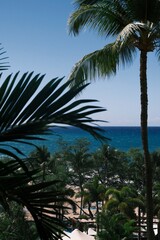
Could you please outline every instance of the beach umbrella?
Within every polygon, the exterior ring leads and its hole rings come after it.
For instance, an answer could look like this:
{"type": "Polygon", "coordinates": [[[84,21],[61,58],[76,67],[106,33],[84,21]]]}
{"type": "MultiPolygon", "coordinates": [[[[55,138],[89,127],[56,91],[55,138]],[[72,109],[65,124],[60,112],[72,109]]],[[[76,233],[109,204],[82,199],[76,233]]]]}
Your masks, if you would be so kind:
{"type": "Polygon", "coordinates": [[[85,233],[80,231],[81,230],[76,229],[71,233],[70,238],[72,240],[94,240],[94,237],[92,236],[90,236],[85,233]]]}
{"type": "Polygon", "coordinates": [[[94,240],[96,239],[92,236],[90,236],[85,233],[80,231],[81,230],[76,229],[74,230],[70,233],[66,233],[65,231],[65,234],[68,235],[61,238],[64,240],[94,240]]]}
{"type": "Polygon", "coordinates": [[[97,234],[95,230],[91,228],[89,228],[88,231],[88,235],[91,236],[96,236],[96,234],[97,234]]]}

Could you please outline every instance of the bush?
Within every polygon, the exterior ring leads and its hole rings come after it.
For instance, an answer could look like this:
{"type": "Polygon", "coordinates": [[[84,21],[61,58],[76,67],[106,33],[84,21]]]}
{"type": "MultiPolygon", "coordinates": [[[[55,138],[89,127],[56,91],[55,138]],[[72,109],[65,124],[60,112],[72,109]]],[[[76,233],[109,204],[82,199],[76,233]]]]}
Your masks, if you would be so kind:
{"type": "Polygon", "coordinates": [[[25,219],[25,214],[22,207],[15,204],[11,204],[11,207],[8,214],[7,212],[1,209],[0,218],[0,239],[3,240],[32,240],[36,240],[39,238],[38,237],[34,223],[25,219]]]}

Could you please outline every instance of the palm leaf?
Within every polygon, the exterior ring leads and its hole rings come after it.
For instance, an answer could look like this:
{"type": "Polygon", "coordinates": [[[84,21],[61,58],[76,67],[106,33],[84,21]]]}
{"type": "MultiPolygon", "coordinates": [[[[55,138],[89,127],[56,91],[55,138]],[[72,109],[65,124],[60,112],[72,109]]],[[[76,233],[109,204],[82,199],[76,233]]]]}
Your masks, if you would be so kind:
{"type": "Polygon", "coordinates": [[[127,37],[123,43],[120,39],[123,37],[120,35],[114,43],[106,45],[103,49],[99,50],[96,51],[84,56],[80,61],[76,63],[71,72],[69,79],[75,79],[71,82],[71,86],[78,85],[83,85],[87,80],[91,80],[95,79],[99,77],[105,78],[106,76],[109,77],[116,74],[117,70],[121,63],[124,67],[127,63],[128,64],[132,63],[133,60],[136,52],[135,46],[132,43],[128,44],[129,39],[127,37]]]}
{"type": "Polygon", "coordinates": [[[88,79],[94,79],[98,77],[102,77],[111,76],[115,74],[116,74],[116,65],[118,58],[118,54],[115,50],[114,44],[107,44],[103,49],[99,50],[96,51],[84,56],[80,61],[76,63],[71,72],[69,79],[73,79],[72,83],[71,81],[71,86],[74,86],[75,84],[80,85],[84,84],[84,82],[88,79]]]}
{"type": "Polygon", "coordinates": [[[0,89],[0,94],[1,98],[0,105],[1,109],[0,128],[0,142],[17,141],[23,140],[23,143],[28,143],[29,140],[37,139],[41,139],[40,134],[51,134],[49,127],[52,124],[56,125],[57,123],[66,124],[79,127],[89,132],[96,137],[100,139],[105,139],[101,134],[101,129],[92,125],[96,121],[89,117],[91,114],[105,111],[103,108],[86,104],[90,102],[94,102],[95,101],[86,99],[73,102],[75,96],[77,96],[87,85],[76,87],[69,89],[68,87],[71,82],[72,81],[63,83],[63,79],[53,79],[46,84],[36,95],[36,93],[44,77],[39,75],[33,76],[33,73],[27,73],[22,75],[22,76],[18,82],[18,74],[16,74],[12,77],[11,75],[5,79],[0,89]]]}
{"type": "Polygon", "coordinates": [[[64,227],[66,227],[63,220],[64,217],[62,211],[68,209],[68,207],[63,206],[64,202],[68,202],[69,204],[74,205],[72,201],[69,199],[65,197],[65,190],[64,192],[60,192],[55,190],[47,190],[49,186],[57,185],[57,181],[51,181],[53,182],[39,183],[41,184],[30,185],[26,187],[22,187],[22,186],[14,191],[10,192],[14,197],[17,196],[18,201],[22,204],[26,206],[33,218],[37,227],[37,229],[41,238],[45,240],[46,239],[59,239],[60,235],[59,234],[63,232],[64,227]],[[41,192],[43,191],[42,190],[46,189],[46,191],[41,192]]]}
{"type": "MultiPolygon", "coordinates": [[[[94,4],[92,2],[87,4],[75,4],[77,5],[77,9],[72,13],[68,21],[69,29],[69,33],[73,33],[75,35],[79,34],[80,31],[86,26],[91,29],[95,29],[101,35],[105,36],[105,37],[110,35],[114,36],[118,34],[129,21],[128,22],[128,17],[129,17],[130,20],[130,16],[128,16],[126,16],[126,13],[123,6],[122,1],[101,0],[101,1],[97,0],[94,4]]],[[[78,2],[80,1],[76,1],[76,3],[78,2]]]]}
{"type": "Polygon", "coordinates": [[[19,72],[13,76],[9,75],[0,86],[0,109],[1,113],[0,122],[0,153],[14,159],[14,161],[0,163],[0,202],[7,211],[9,210],[9,201],[15,201],[20,204],[27,207],[35,222],[39,235],[42,240],[55,239],[59,239],[64,228],[63,215],[63,211],[69,209],[63,205],[66,202],[73,206],[73,202],[67,197],[67,191],[59,192],[54,188],[59,182],[55,181],[39,183],[36,183],[40,173],[38,170],[30,171],[28,167],[29,162],[20,158],[17,154],[24,157],[23,152],[12,144],[13,142],[23,144],[27,144],[35,146],[30,140],[44,139],[39,135],[44,135],[54,133],[50,126],[56,126],[57,123],[66,124],[78,127],[87,131],[100,140],[106,139],[101,133],[102,130],[97,127],[92,125],[96,121],[90,117],[91,114],[100,112],[106,110],[102,108],[90,104],[95,102],[95,100],[86,99],[74,101],[74,97],[78,95],[87,85],[80,86],[76,86],[70,89],[71,80],[63,83],[63,79],[54,78],[50,81],[38,92],[41,83],[44,77],[38,74],[34,76],[33,73],[26,73],[22,75],[18,82],[19,72]],[[52,185],[52,191],[50,188],[52,185]]]}
{"type": "Polygon", "coordinates": [[[33,170],[29,172],[29,175],[22,171],[19,172],[19,164],[14,161],[9,161],[4,163],[0,162],[0,202],[5,210],[9,211],[9,207],[10,201],[15,201],[28,209],[35,222],[39,235],[42,240],[55,239],[60,239],[60,234],[66,226],[63,221],[64,218],[63,211],[71,208],[71,207],[75,208],[74,202],[67,197],[68,193],[68,190],[62,191],[56,191],[56,185],[60,182],[55,180],[50,182],[36,183],[35,180],[42,177],[38,174],[40,170],[33,170]],[[70,207],[64,206],[64,202],[69,203],[70,207]],[[31,182],[32,180],[32,184],[28,184],[31,182]]]}
{"type": "Polygon", "coordinates": [[[3,50],[3,47],[1,47],[0,50],[0,71],[3,71],[8,69],[9,67],[8,62],[6,62],[7,57],[3,57],[6,52],[6,51],[3,50]]]}

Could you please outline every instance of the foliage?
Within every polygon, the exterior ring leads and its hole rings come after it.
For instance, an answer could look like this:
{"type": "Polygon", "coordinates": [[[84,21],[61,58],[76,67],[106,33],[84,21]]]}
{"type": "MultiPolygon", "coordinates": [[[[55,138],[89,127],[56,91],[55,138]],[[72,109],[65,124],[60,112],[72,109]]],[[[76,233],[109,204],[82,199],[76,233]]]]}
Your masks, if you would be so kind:
{"type": "Polygon", "coordinates": [[[3,49],[3,47],[0,47],[0,72],[1,72],[8,69],[9,67],[8,62],[4,61],[5,60],[8,58],[3,55],[6,53],[3,49]]]}
{"type": "Polygon", "coordinates": [[[14,142],[19,143],[19,147],[23,144],[27,144],[37,147],[30,141],[35,139],[43,140],[42,135],[51,134],[51,124],[54,131],[56,124],[66,124],[78,127],[89,132],[95,137],[101,140],[105,140],[100,129],[92,125],[95,121],[89,115],[105,110],[103,108],[91,105],[93,101],[89,99],[77,100],[74,101],[74,97],[79,94],[80,91],[86,87],[76,87],[72,89],[68,89],[69,82],[63,84],[62,79],[55,78],[50,81],[39,90],[40,84],[45,76],[38,74],[34,76],[33,73],[24,73],[19,80],[19,72],[13,76],[9,75],[2,83],[0,89],[0,108],[1,112],[0,121],[0,153],[11,158],[5,163],[1,158],[0,165],[0,203],[7,212],[10,206],[9,202],[14,201],[21,205],[26,207],[34,220],[39,236],[42,240],[55,239],[59,239],[61,233],[65,226],[63,221],[64,211],[69,207],[64,206],[64,202],[74,206],[72,201],[68,197],[68,191],[64,189],[63,191],[57,187],[59,181],[55,180],[39,182],[39,179],[43,179],[41,169],[30,169],[28,160],[20,148],[15,147],[14,142]]]}
{"type": "Polygon", "coordinates": [[[23,209],[21,206],[14,203],[10,203],[10,212],[8,213],[4,211],[1,211],[0,216],[0,239],[3,240],[27,240],[36,240],[38,239],[38,235],[34,224],[31,220],[27,220],[23,209]]]}
{"type": "Polygon", "coordinates": [[[129,169],[130,169],[129,173],[130,179],[134,188],[137,189],[143,196],[145,193],[145,181],[144,174],[141,174],[145,171],[144,164],[144,157],[143,152],[139,149],[130,149],[127,154],[129,165],[129,169]]]}
{"type": "Polygon", "coordinates": [[[128,163],[128,158],[126,154],[122,152],[115,149],[107,144],[103,144],[101,148],[94,152],[93,156],[93,160],[95,172],[98,176],[99,180],[102,184],[106,184],[108,186],[116,186],[114,187],[120,186],[124,186],[128,179],[129,178],[128,173],[129,168],[128,163]]]}
{"type": "Polygon", "coordinates": [[[106,202],[104,208],[105,208],[113,212],[114,213],[120,212],[124,214],[127,217],[131,219],[136,219],[136,215],[135,210],[136,207],[144,207],[144,203],[141,200],[136,190],[126,186],[123,187],[123,188],[119,190],[114,188],[109,188],[106,192],[106,202]]]}
{"type": "Polygon", "coordinates": [[[90,214],[90,217],[93,218],[93,214],[94,215],[91,210],[91,205],[92,203],[96,203],[96,210],[95,214],[98,214],[99,212],[99,204],[100,202],[102,206],[103,204],[104,198],[106,190],[106,186],[104,184],[100,183],[98,178],[95,174],[95,176],[85,184],[84,185],[85,190],[84,190],[83,194],[84,198],[84,206],[87,202],[90,214]]]}
{"type": "MultiPolygon", "coordinates": [[[[144,202],[145,188],[143,182],[143,177],[142,172],[144,168],[143,155],[142,151],[138,149],[132,149],[127,152],[116,151],[114,148],[108,147],[108,145],[102,145],[101,148],[93,152],[88,152],[87,142],[83,139],[78,139],[72,145],[62,139],[58,142],[59,146],[58,151],[53,154],[49,153],[45,147],[40,148],[44,150],[46,156],[50,156],[47,162],[45,180],[50,174],[57,179],[65,179],[63,189],[68,184],[72,184],[75,188],[74,181],[69,181],[72,179],[77,179],[75,172],[71,170],[73,168],[72,163],[74,163],[74,155],[70,155],[70,152],[75,153],[80,149],[81,155],[83,151],[89,154],[84,154],[84,158],[88,158],[88,155],[91,162],[89,165],[89,171],[84,169],[81,162],[78,168],[82,167],[81,172],[85,180],[82,187],[84,191],[75,193],[74,197],[78,195],[83,197],[83,209],[82,214],[78,217],[87,219],[89,218],[94,219],[97,213],[102,210],[108,211],[115,215],[121,213],[125,218],[139,222],[138,219],[141,219],[142,215],[137,215],[141,212],[145,217],[145,200],[144,202]],[[102,185],[102,179],[106,179],[105,174],[109,177],[109,182],[105,180],[102,185]],[[134,210],[137,206],[139,210],[136,216],[134,210]],[[88,178],[88,172],[90,172],[89,176],[93,176],[88,178]],[[88,206],[88,211],[86,210],[86,206],[88,206]],[[96,206],[98,210],[96,214],[96,206]],[[116,174],[119,177],[115,178],[116,174]],[[94,212],[92,209],[94,206],[94,212]],[[121,181],[118,180],[120,177],[121,181]]],[[[159,216],[159,196],[158,175],[155,174],[154,181],[154,216],[159,216]]],[[[159,152],[157,151],[152,154],[155,171],[158,166],[159,160],[159,152]]],[[[35,151],[34,154],[37,158],[39,154],[35,151]]],[[[130,221],[124,225],[130,226],[130,221]]],[[[99,226],[101,230],[102,227],[100,221],[99,226]]],[[[62,186],[58,184],[58,190],[62,186]]],[[[87,163],[87,159],[83,163],[87,163]]],[[[72,194],[67,196],[73,196],[72,194]]]]}
{"type": "Polygon", "coordinates": [[[59,165],[63,163],[68,173],[69,174],[66,173],[69,178],[69,184],[76,186],[78,186],[81,188],[84,183],[89,179],[93,171],[93,162],[91,158],[91,154],[89,151],[89,144],[88,140],[84,138],[82,138],[75,140],[74,144],[70,144],[62,139],[61,138],[58,142],[58,148],[59,150],[53,156],[56,162],[56,158],[59,165]]]}
{"type": "MultiPolygon", "coordinates": [[[[18,73],[13,76],[9,75],[4,81],[1,86],[0,91],[1,100],[0,105],[1,109],[0,134],[0,141],[4,142],[8,141],[30,144],[29,140],[44,139],[37,135],[44,134],[51,134],[51,129],[48,128],[52,125],[54,128],[58,123],[72,125],[81,128],[89,132],[99,139],[106,139],[100,134],[102,129],[89,125],[96,121],[92,119],[88,115],[99,112],[104,111],[103,108],[89,105],[85,105],[95,101],[93,100],[86,99],[73,101],[74,97],[83,89],[87,86],[81,88],[77,87],[72,89],[67,89],[69,84],[68,82],[62,84],[62,79],[55,78],[50,81],[36,94],[36,92],[39,88],[44,76],[37,75],[33,76],[33,73],[24,73],[18,82],[18,73]]],[[[18,157],[8,150],[1,148],[1,153],[9,155],[19,161],[18,157]]],[[[10,147],[23,155],[23,153],[10,144],[10,147]]],[[[24,167],[21,161],[19,163],[24,167]]],[[[4,144],[0,145],[4,147],[4,144]]]]}
{"type": "Polygon", "coordinates": [[[160,181],[159,170],[160,172],[160,150],[158,149],[151,154],[153,169],[153,177],[154,183],[159,183],[160,181]]]}
{"type": "Polygon", "coordinates": [[[76,63],[71,72],[70,79],[74,78],[76,82],[81,84],[89,79],[91,80],[97,77],[106,77],[115,74],[121,65],[125,66],[133,62],[135,56],[138,50],[143,50],[147,52],[155,50],[159,59],[160,46],[159,43],[160,39],[159,32],[159,22],[160,4],[158,0],[143,1],[135,0],[134,2],[126,0],[119,1],[103,0],[75,0],[75,11],[70,16],[68,22],[69,32],[77,35],[86,27],[95,30],[99,35],[113,39],[113,42],[106,45],[101,49],[85,55],[80,61],[76,63]]]}
{"type": "Polygon", "coordinates": [[[113,215],[113,213],[107,210],[108,211],[104,211],[98,215],[97,220],[101,228],[99,231],[97,238],[99,240],[120,240],[124,238],[127,240],[132,239],[133,235],[133,231],[135,230],[135,224],[134,220],[130,220],[125,217],[122,213],[117,213],[113,215]]]}
{"type": "Polygon", "coordinates": [[[28,171],[28,175],[20,169],[18,164],[13,160],[5,163],[1,162],[0,173],[1,192],[1,196],[0,200],[3,207],[8,213],[10,209],[10,202],[13,201],[17,202],[18,204],[27,208],[31,215],[34,221],[37,228],[38,233],[41,239],[58,239],[60,234],[65,226],[63,222],[63,210],[68,209],[68,207],[63,206],[64,202],[68,202],[70,206],[74,206],[73,202],[67,197],[67,190],[60,191],[56,189],[56,184],[59,182],[55,180],[54,181],[40,182],[36,183],[35,180],[42,177],[38,174],[38,170],[28,171]]]}
{"type": "Polygon", "coordinates": [[[50,161],[50,153],[47,148],[43,144],[42,148],[41,146],[36,147],[36,149],[35,149],[29,154],[29,158],[28,160],[31,166],[31,168],[35,169],[37,168],[41,168],[42,174],[42,179],[39,181],[44,181],[52,179],[53,181],[53,178],[50,178],[51,176],[48,166],[50,161]]]}

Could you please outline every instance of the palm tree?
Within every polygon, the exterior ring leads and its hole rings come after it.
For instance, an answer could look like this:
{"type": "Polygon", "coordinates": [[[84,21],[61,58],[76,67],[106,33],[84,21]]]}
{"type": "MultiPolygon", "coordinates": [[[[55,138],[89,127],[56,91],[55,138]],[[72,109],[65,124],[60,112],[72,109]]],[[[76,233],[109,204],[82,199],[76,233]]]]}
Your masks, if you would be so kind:
{"type": "Polygon", "coordinates": [[[138,190],[141,195],[145,195],[145,187],[144,189],[145,182],[144,175],[141,173],[144,172],[144,159],[143,152],[139,149],[130,149],[127,154],[128,155],[129,169],[129,178],[132,183],[134,188],[138,190]]]}
{"type": "Polygon", "coordinates": [[[52,181],[40,182],[36,179],[40,177],[39,169],[30,170],[29,163],[21,148],[21,145],[27,144],[37,147],[31,140],[43,140],[45,135],[54,133],[57,124],[65,124],[78,127],[89,132],[95,137],[104,141],[105,138],[102,134],[101,129],[92,125],[96,120],[91,119],[90,114],[100,112],[106,110],[100,107],[96,107],[90,103],[95,100],[85,99],[74,101],[74,97],[86,86],[80,87],[68,88],[69,82],[63,83],[63,79],[55,78],[50,81],[39,90],[39,88],[44,76],[39,74],[35,75],[32,73],[24,73],[19,79],[19,73],[9,75],[2,83],[0,89],[0,152],[1,156],[0,167],[0,204],[9,212],[10,201],[14,201],[23,206],[27,207],[34,220],[39,235],[42,240],[55,239],[59,239],[65,224],[61,221],[64,206],[60,204],[66,202],[72,203],[68,197],[66,190],[60,191],[56,187],[59,181],[54,180],[52,181]],[[7,162],[3,160],[2,155],[8,156],[10,160],[7,162]],[[18,143],[18,146],[13,143],[18,143]]]}
{"type": "Polygon", "coordinates": [[[159,61],[160,53],[160,4],[159,0],[133,0],[135,1],[127,0],[75,0],[76,5],[76,9],[70,17],[69,20],[69,32],[77,35],[86,26],[89,28],[94,29],[101,35],[106,37],[110,36],[114,39],[112,43],[108,44],[102,49],[91,53],[83,57],[73,68],[70,77],[76,80],[71,84],[82,84],[89,79],[92,79],[96,77],[104,77],[116,74],[117,68],[121,65],[125,65],[128,63],[132,63],[136,52],[139,51],[140,55],[140,66],[141,116],[141,132],[144,156],[145,170],[146,198],[147,224],[148,238],[149,240],[153,239],[153,211],[152,188],[152,168],[148,144],[148,132],[147,128],[148,124],[148,104],[147,81],[147,58],[148,52],[152,52],[155,51],[159,61]]]}
{"type": "Polygon", "coordinates": [[[96,239],[101,240],[114,240],[129,239],[133,239],[133,233],[135,230],[136,229],[134,220],[127,219],[126,216],[122,214],[124,213],[117,213],[113,215],[109,210],[103,210],[97,217],[96,221],[100,226],[99,233],[97,230],[97,234],[96,239]]]}
{"type": "Polygon", "coordinates": [[[127,182],[129,178],[128,169],[128,158],[126,158],[126,154],[115,149],[111,147],[106,144],[103,144],[101,148],[94,152],[93,157],[95,171],[99,178],[102,184],[106,184],[108,188],[110,186],[115,186],[115,187],[119,186],[124,186],[127,182]]]}
{"type": "MultiPolygon", "coordinates": [[[[44,182],[47,175],[48,175],[47,172],[47,162],[49,165],[50,156],[50,152],[49,152],[47,147],[43,145],[44,146],[40,146],[35,149],[37,150],[34,150],[34,151],[30,153],[31,160],[30,162],[34,159],[35,161],[33,162],[37,162],[38,167],[40,165],[43,171],[43,180],[44,182]]],[[[33,164],[31,162],[31,164],[33,168],[33,164]]]]}
{"type": "Polygon", "coordinates": [[[123,213],[127,217],[131,219],[135,219],[136,217],[135,208],[139,206],[143,208],[144,204],[138,196],[138,194],[134,190],[129,187],[121,187],[123,188],[119,190],[115,188],[109,188],[106,192],[106,200],[107,198],[104,208],[105,208],[116,213],[119,212],[123,213]]]}
{"type": "Polygon", "coordinates": [[[98,176],[94,176],[93,178],[84,185],[85,190],[83,194],[84,194],[84,206],[87,202],[88,206],[88,208],[90,215],[91,218],[93,218],[93,214],[91,210],[91,205],[92,203],[96,203],[96,213],[94,214],[99,214],[99,201],[103,205],[104,196],[106,191],[106,186],[99,182],[98,176]]]}
{"type": "Polygon", "coordinates": [[[84,138],[80,138],[82,139],[77,139],[75,142],[75,144],[70,146],[70,151],[68,148],[68,152],[64,153],[66,160],[65,158],[66,164],[67,162],[69,176],[71,184],[72,185],[79,187],[80,191],[81,192],[76,195],[78,197],[80,197],[80,215],[82,215],[83,199],[84,185],[86,182],[90,177],[93,165],[93,164],[90,153],[89,152],[89,142],[84,138]]]}

